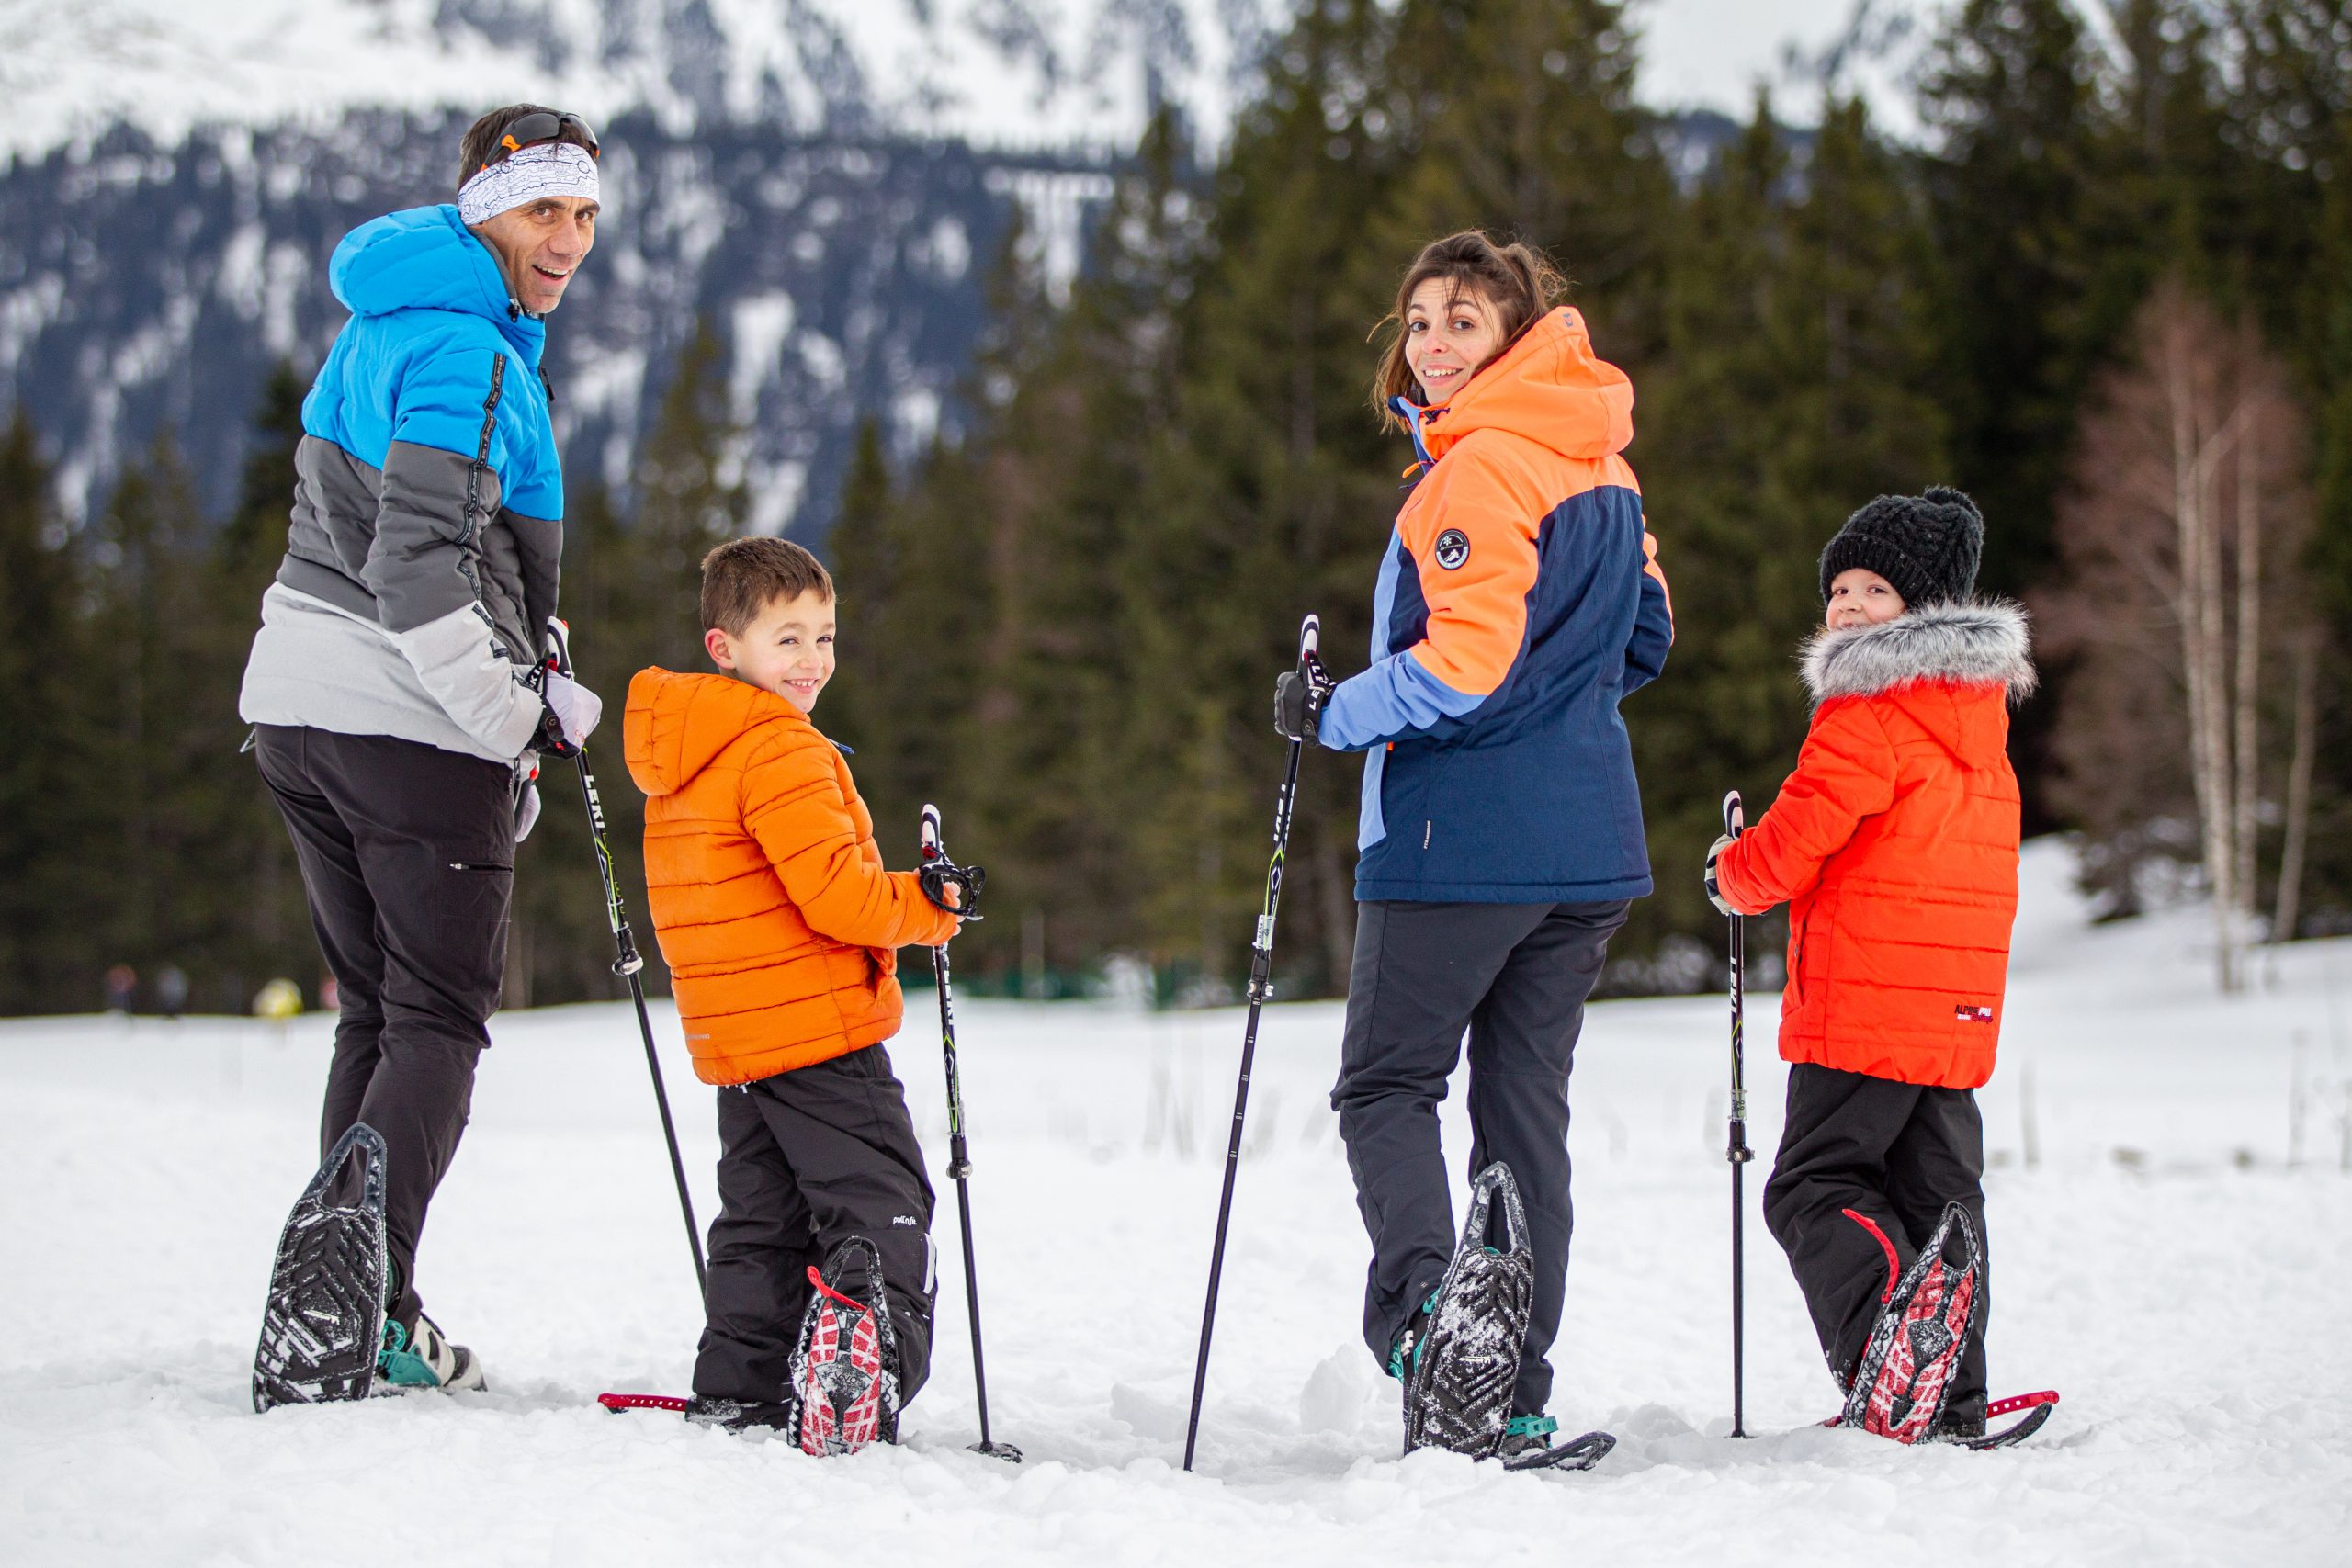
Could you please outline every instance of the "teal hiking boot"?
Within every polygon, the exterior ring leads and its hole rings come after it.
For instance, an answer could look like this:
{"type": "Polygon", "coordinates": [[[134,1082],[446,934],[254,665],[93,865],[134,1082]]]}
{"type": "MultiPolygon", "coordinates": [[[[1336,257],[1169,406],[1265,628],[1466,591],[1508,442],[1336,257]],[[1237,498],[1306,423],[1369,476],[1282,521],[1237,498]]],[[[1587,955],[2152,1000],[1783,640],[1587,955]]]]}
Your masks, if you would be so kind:
{"type": "Polygon", "coordinates": [[[377,1361],[377,1387],[385,1393],[433,1390],[447,1392],[484,1389],[486,1383],[477,1359],[468,1348],[451,1344],[430,1318],[420,1314],[412,1332],[395,1319],[387,1319],[377,1361]]]}

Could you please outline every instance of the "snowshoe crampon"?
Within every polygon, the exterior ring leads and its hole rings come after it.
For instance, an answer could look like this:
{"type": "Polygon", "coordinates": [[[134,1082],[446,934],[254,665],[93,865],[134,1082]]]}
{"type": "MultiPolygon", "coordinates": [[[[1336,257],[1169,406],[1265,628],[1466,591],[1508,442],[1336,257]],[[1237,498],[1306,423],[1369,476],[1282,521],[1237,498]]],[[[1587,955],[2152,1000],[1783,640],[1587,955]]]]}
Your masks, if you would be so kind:
{"type": "Polygon", "coordinates": [[[1476,1175],[1459,1245],[1437,1293],[1436,1303],[1410,1368],[1406,1388],[1404,1450],[1437,1447],[1479,1458],[1493,1457],[1501,1448],[1532,1309],[1533,1265],[1524,1212],[1510,1168],[1498,1161],[1476,1175]],[[1487,1243],[1498,1196],[1503,1232],[1499,1247],[1487,1243]]]}
{"type": "Polygon", "coordinates": [[[1882,1299],[1883,1305],[1855,1372],[1838,1424],[1907,1444],[1920,1442],[1937,1432],[1974,1314],[1982,1258],[1974,1230],[1964,1210],[1954,1203],[1908,1269],[1896,1276],[1894,1248],[1875,1224],[1849,1209],[1848,1215],[1877,1235],[1889,1258],[1889,1285],[1882,1299]],[[1956,1240],[1962,1258],[1956,1265],[1944,1255],[1956,1240]]]}
{"type": "Polygon", "coordinates": [[[899,1408],[898,1352],[883,1288],[882,1264],[876,1248],[864,1237],[852,1236],[836,1247],[821,1272],[812,1266],[808,1274],[814,1289],[791,1365],[791,1393],[797,1410],[796,1437],[802,1450],[815,1457],[854,1453],[877,1439],[896,1442],[899,1408]],[[852,1280],[853,1266],[863,1262],[863,1281],[852,1280]],[[844,1284],[859,1284],[858,1292],[845,1292],[844,1284]]]}
{"type": "Polygon", "coordinates": [[[277,1248],[254,1370],[252,1390],[255,1411],[266,1411],[277,1405],[364,1399],[371,1393],[385,1320],[384,1287],[388,1272],[384,1215],[387,1151],[382,1136],[365,1123],[356,1123],[339,1139],[293,1207],[277,1248]],[[354,1154],[361,1160],[359,1201],[350,1208],[331,1205],[327,1193],[354,1154]]]}

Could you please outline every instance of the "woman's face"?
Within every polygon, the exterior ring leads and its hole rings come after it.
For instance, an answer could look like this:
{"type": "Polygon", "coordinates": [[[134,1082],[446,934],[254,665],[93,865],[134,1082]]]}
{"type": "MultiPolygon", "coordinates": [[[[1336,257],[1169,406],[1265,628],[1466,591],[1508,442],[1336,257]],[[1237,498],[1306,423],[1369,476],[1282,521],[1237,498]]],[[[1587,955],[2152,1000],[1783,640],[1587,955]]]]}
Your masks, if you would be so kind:
{"type": "Polygon", "coordinates": [[[1423,406],[1441,407],[1501,347],[1503,334],[1496,310],[1478,292],[1440,276],[1423,281],[1410,295],[1404,319],[1405,352],[1408,365],[1421,388],[1423,406]]]}

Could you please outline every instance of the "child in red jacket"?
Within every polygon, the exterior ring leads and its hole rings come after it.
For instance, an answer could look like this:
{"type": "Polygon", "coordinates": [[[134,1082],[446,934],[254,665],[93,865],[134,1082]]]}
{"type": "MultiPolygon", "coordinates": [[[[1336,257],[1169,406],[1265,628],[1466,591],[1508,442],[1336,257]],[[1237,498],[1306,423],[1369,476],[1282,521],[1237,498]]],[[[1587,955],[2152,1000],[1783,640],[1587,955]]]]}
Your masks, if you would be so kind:
{"type": "Polygon", "coordinates": [[[1805,647],[1802,671],[1816,705],[1798,763],[1769,813],[1740,839],[1719,839],[1707,858],[1708,895],[1725,913],[1758,914],[1787,900],[1792,919],[1779,1046],[1791,1067],[1784,1133],[1763,1201],[1765,1221],[1787,1253],[1846,1403],[1844,1422],[1903,1441],[1982,1436],[1986,1406],[1983,1128],[1973,1092],[1993,1069],[2018,887],[2020,796],[2006,751],[2008,705],[2034,688],[2024,615],[2015,605],[1972,600],[1984,521],[1965,494],[1933,487],[1918,497],[1881,496],[1853,514],[1824,551],[1819,570],[1827,624],[1805,647]]]}

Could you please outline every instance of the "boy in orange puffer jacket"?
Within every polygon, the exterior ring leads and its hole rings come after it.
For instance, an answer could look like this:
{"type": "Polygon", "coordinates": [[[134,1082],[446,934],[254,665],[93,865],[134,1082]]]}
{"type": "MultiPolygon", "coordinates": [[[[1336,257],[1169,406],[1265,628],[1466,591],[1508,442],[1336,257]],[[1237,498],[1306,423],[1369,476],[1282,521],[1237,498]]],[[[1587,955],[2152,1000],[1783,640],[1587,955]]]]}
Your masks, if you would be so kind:
{"type": "Polygon", "coordinates": [[[729,676],[643,670],[631,681],[624,725],[628,767],[645,795],[648,898],[698,1077],[718,1087],[720,1213],[710,1227],[703,1334],[687,1418],[731,1428],[780,1427],[810,1453],[848,1452],[876,1438],[895,1440],[897,1410],[926,1380],[935,1287],[932,1190],[900,1086],[881,1043],[897,1032],[903,1012],[895,949],[946,942],[971,908],[980,874],[938,863],[921,874],[887,872],[843,757],[808,716],[834,668],[835,599],[828,573],[805,548],[779,539],[744,537],[716,547],[705,559],[700,604],[708,654],[729,676]]]}
{"type": "Polygon", "coordinates": [[[1982,1120],[1973,1092],[1993,1071],[2018,887],[2020,796],[2006,751],[2008,705],[2034,688],[2024,615],[2015,605],[1972,600],[1984,521],[1965,494],[1933,487],[1918,497],[1882,496],[1853,514],[1823,553],[1819,570],[1827,624],[1806,646],[1802,671],[1816,706],[1798,763],[1768,815],[1740,839],[1719,839],[1707,858],[1707,893],[1724,912],[1755,915],[1788,900],[1792,919],[1779,1046],[1790,1070],[1785,1129],[1763,1201],[1765,1221],[1788,1255],[1846,1404],[1843,1422],[1905,1441],[1982,1437],[1986,1399],[1982,1120]]]}

